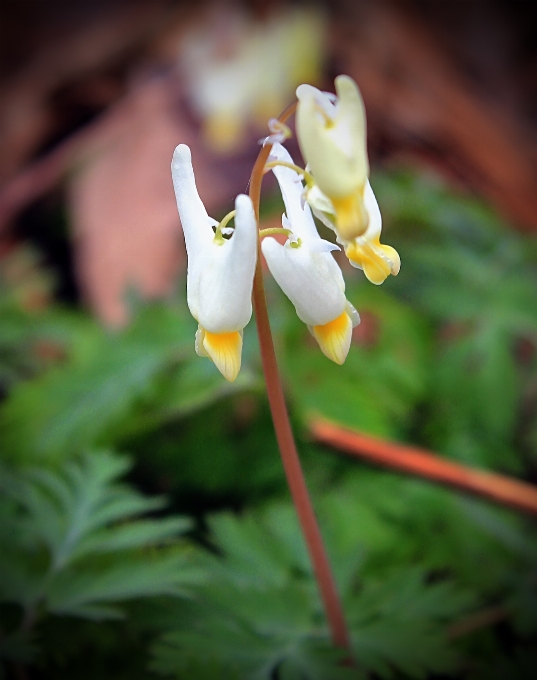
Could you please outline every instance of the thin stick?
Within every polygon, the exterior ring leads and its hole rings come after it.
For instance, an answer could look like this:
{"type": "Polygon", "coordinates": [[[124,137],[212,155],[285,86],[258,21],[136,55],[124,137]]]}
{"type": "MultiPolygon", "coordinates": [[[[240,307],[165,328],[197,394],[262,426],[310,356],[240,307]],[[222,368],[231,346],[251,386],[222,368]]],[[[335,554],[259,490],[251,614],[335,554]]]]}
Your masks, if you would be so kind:
{"type": "MultiPolygon", "coordinates": [[[[291,494],[307,545],[331,632],[333,643],[350,651],[350,640],[338,594],[299,460],[289,419],[277,366],[264,289],[260,250],[259,248],[253,291],[253,300],[262,361],[271,413],[282,460],[291,494]]],[[[272,146],[268,144],[261,149],[252,172],[249,192],[259,222],[259,210],[261,187],[264,168],[272,146]]],[[[279,118],[282,123],[295,111],[296,104],[288,108],[279,118]]]]}
{"type": "Polygon", "coordinates": [[[352,456],[361,458],[382,466],[441,483],[532,515],[537,515],[537,488],[530,484],[495,473],[468,467],[418,448],[389,442],[342,427],[320,418],[310,420],[310,429],[315,440],[352,456]]]}
{"type": "Polygon", "coordinates": [[[474,613],[461,620],[460,620],[449,626],[447,633],[450,640],[453,640],[471,633],[482,628],[492,626],[508,618],[510,613],[508,609],[501,605],[490,607],[474,613]]]}

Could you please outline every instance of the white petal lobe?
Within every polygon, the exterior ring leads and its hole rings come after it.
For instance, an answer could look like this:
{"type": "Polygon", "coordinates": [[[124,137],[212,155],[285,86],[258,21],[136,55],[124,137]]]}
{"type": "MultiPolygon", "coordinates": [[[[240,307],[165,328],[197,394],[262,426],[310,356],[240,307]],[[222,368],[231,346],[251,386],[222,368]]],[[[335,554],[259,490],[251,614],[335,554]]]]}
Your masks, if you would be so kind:
{"type": "Polygon", "coordinates": [[[257,253],[257,234],[256,221],[251,201],[248,196],[239,195],[236,200],[235,230],[231,238],[220,245],[214,242],[210,244],[204,257],[203,273],[199,282],[199,298],[198,321],[202,327],[212,333],[227,333],[240,330],[249,322],[252,312],[251,297],[257,253]]]}
{"type": "Polygon", "coordinates": [[[265,238],[262,243],[262,250],[272,275],[295,307],[298,316],[305,323],[312,326],[323,325],[337,317],[344,311],[346,303],[343,277],[340,269],[330,253],[314,253],[304,246],[293,248],[280,245],[275,239],[265,238]]]}
{"type": "MultiPolygon", "coordinates": [[[[310,211],[309,206],[302,206],[301,200],[304,189],[301,178],[296,171],[290,168],[282,166],[277,166],[272,170],[278,181],[286,209],[286,214],[289,221],[291,230],[302,240],[313,239],[319,239],[318,233],[310,211]]],[[[285,148],[279,144],[275,144],[271,152],[275,160],[293,164],[293,160],[285,148]]]]}

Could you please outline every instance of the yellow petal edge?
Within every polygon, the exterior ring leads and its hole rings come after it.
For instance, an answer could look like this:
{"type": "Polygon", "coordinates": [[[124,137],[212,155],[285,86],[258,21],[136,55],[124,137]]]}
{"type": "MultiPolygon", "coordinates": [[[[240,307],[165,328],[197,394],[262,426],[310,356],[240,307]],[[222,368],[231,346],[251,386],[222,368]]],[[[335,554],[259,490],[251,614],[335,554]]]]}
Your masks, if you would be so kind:
{"type": "Polygon", "coordinates": [[[336,228],[339,236],[346,241],[351,241],[355,238],[365,233],[369,223],[369,216],[363,202],[363,188],[359,191],[344,198],[337,198],[332,196],[330,199],[334,207],[336,219],[336,228]]]}
{"type": "Polygon", "coordinates": [[[240,331],[225,333],[212,333],[203,329],[203,336],[201,340],[203,348],[227,381],[232,382],[237,378],[241,365],[242,341],[242,335],[240,331]]]}
{"type": "Polygon", "coordinates": [[[390,274],[395,276],[399,273],[400,265],[400,257],[396,250],[390,246],[381,244],[378,236],[373,243],[366,243],[362,245],[354,243],[345,250],[348,259],[361,267],[369,281],[376,285],[381,285],[390,274]]]}
{"type": "Polygon", "coordinates": [[[340,316],[328,323],[323,325],[313,326],[311,330],[323,353],[330,359],[339,365],[343,364],[349,351],[353,328],[351,319],[347,313],[343,312],[340,316]]]}

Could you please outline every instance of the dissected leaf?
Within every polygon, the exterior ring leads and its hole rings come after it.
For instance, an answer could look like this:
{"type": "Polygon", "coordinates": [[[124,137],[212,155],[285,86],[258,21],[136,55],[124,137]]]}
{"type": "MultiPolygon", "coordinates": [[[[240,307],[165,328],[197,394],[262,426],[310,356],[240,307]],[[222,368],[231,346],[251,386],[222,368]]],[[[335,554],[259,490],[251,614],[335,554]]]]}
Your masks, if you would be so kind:
{"type": "Polygon", "coordinates": [[[182,672],[188,659],[202,656],[207,639],[211,639],[211,656],[228,668],[237,668],[244,679],[300,678],[320,680],[362,676],[365,671],[374,671],[384,678],[392,678],[397,670],[415,678],[423,678],[430,672],[447,671],[455,667],[457,656],[447,641],[446,623],[473,605],[473,599],[446,580],[429,586],[420,570],[396,572],[382,583],[363,572],[359,536],[352,524],[329,539],[332,562],[350,564],[349,536],[354,535],[354,569],[347,568],[346,587],[342,590],[344,608],[350,625],[357,665],[354,669],[344,665],[345,652],[332,649],[316,586],[309,565],[304,563],[304,552],[293,547],[303,543],[294,514],[279,506],[239,519],[230,515],[215,516],[210,524],[223,557],[208,557],[207,567],[212,576],[199,590],[199,602],[190,605],[177,629],[165,635],[155,647],[154,669],[165,674],[182,672]]]}
{"type": "Polygon", "coordinates": [[[62,470],[54,472],[45,468],[31,469],[25,472],[4,470],[1,486],[11,501],[0,504],[4,529],[0,534],[1,549],[0,568],[2,577],[1,599],[19,604],[27,610],[42,607],[46,613],[77,616],[85,618],[116,618],[122,615],[116,604],[126,600],[163,594],[184,595],[193,583],[197,583],[203,574],[193,562],[191,549],[177,543],[177,538],[192,526],[187,518],[141,519],[137,517],[164,506],[163,498],[148,498],[116,480],[131,466],[126,458],[101,451],[93,451],[79,459],[64,463],[62,470]]]}

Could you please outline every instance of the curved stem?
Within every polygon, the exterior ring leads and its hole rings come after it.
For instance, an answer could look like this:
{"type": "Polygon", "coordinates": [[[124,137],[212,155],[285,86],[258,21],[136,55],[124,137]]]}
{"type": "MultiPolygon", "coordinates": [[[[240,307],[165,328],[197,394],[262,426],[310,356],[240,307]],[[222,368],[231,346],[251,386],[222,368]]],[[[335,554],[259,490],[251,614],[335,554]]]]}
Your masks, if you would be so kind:
{"type": "Polygon", "coordinates": [[[311,174],[306,170],[295,164],[284,161],[271,161],[266,163],[264,169],[264,173],[271,169],[279,166],[288,168],[294,170],[298,175],[303,176],[305,181],[308,186],[312,186],[314,182],[311,174]]]}
{"type": "Polygon", "coordinates": [[[262,238],[272,235],[277,235],[279,234],[289,236],[293,233],[291,230],[283,228],[267,228],[259,231],[259,237],[262,238]]]}
{"type": "MultiPolygon", "coordinates": [[[[261,253],[258,241],[258,254],[253,291],[253,301],[262,361],[270,407],[276,435],[288,484],[309,552],[334,644],[350,651],[350,640],[341,605],[322,538],[309,495],[294,440],[278,370],[274,346],[270,326],[262,274],[261,253]]],[[[261,149],[252,171],[249,192],[258,221],[262,179],[266,162],[272,146],[268,144],[261,149]]],[[[296,102],[280,116],[279,121],[284,122],[296,109],[296,102]]]]}
{"type": "Polygon", "coordinates": [[[215,233],[215,238],[219,239],[223,239],[222,231],[227,225],[236,215],[236,210],[232,210],[224,216],[224,217],[217,226],[215,233]]]}

